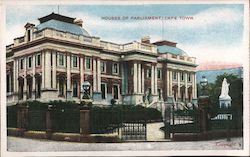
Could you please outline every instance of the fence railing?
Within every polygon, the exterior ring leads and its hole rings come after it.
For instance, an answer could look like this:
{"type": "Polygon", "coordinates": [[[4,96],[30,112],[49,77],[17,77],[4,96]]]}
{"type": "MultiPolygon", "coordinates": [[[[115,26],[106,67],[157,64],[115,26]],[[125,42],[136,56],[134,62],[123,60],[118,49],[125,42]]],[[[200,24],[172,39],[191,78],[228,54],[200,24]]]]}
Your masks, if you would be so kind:
{"type": "Polygon", "coordinates": [[[218,132],[225,132],[225,134],[229,136],[229,132],[233,131],[234,132],[240,132],[243,130],[243,126],[242,111],[241,113],[238,109],[232,108],[222,108],[218,109],[215,111],[213,111],[217,113],[210,113],[213,112],[202,108],[200,108],[192,110],[176,110],[173,106],[169,106],[166,108],[165,115],[165,127],[164,127],[166,138],[171,138],[170,134],[174,135],[176,133],[195,133],[204,134],[207,132],[213,133],[218,132]],[[209,116],[213,115],[213,117],[209,116]]]}

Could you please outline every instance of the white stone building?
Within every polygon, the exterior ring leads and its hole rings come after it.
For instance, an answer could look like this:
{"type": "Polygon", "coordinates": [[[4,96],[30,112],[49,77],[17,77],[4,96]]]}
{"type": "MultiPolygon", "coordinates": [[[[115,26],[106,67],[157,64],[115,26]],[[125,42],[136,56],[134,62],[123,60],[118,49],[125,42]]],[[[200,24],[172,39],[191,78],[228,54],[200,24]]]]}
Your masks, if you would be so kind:
{"type": "Polygon", "coordinates": [[[139,42],[134,42],[123,44],[118,44],[100,40],[100,37],[91,36],[82,26],[82,21],[74,18],[64,16],[53,13],[39,19],[40,24],[36,26],[28,22],[25,26],[26,31],[24,36],[15,38],[13,44],[6,46],[7,67],[6,71],[7,79],[7,105],[13,105],[19,102],[36,100],[46,102],[55,100],[72,101],[80,102],[82,97],[81,88],[81,84],[85,81],[89,81],[91,85],[90,95],[92,95],[93,103],[99,105],[106,105],[110,104],[111,99],[116,99],[118,103],[144,105],[146,101],[150,104],[161,101],[169,102],[173,99],[184,102],[193,102],[197,100],[196,79],[196,63],[194,57],[190,57],[183,51],[176,47],[176,43],[164,40],[159,42],[151,43],[149,37],[145,37],[139,42]]]}

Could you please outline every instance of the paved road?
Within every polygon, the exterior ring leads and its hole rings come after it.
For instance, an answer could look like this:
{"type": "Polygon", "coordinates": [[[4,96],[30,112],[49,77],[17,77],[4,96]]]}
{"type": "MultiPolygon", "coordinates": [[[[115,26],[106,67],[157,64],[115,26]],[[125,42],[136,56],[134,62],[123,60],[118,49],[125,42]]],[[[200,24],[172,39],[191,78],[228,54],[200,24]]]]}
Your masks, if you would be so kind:
{"type": "Polygon", "coordinates": [[[30,139],[14,137],[7,137],[7,143],[8,151],[28,152],[45,151],[119,151],[123,150],[126,151],[135,150],[139,151],[154,150],[237,150],[242,149],[243,143],[243,138],[232,138],[230,142],[228,142],[224,139],[210,141],[190,142],[140,142],[118,143],[80,143],[72,142],[50,141],[46,140],[30,139]]]}

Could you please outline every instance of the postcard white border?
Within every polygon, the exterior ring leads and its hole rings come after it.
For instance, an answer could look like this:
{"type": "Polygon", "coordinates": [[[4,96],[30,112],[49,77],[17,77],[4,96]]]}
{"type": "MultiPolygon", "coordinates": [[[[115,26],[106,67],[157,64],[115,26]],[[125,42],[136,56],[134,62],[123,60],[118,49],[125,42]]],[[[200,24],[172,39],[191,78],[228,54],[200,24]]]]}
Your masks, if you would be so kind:
{"type": "Polygon", "coordinates": [[[0,53],[0,67],[0,71],[1,75],[0,80],[0,85],[1,93],[0,97],[1,105],[1,156],[66,156],[119,156],[123,155],[128,156],[166,156],[173,155],[171,156],[180,155],[231,155],[229,156],[248,155],[249,153],[249,124],[250,119],[249,112],[249,82],[250,84],[249,75],[249,1],[245,0],[206,0],[200,1],[196,0],[190,1],[158,1],[117,1],[90,1],[78,0],[72,2],[68,0],[50,1],[46,0],[34,1],[28,0],[24,1],[12,0],[4,0],[1,2],[0,0],[1,19],[0,28],[0,53]],[[4,40],[6,15],[6,9],[5,11],[7,5],[38,5],[73,4],[90,4],[95,5],[99,4],[106,5],[124,5],[128,4],[132,5],[143,4],[156,4],[160,3],[165,4],[226,4],[244,4],[244,52],[245,56],[243,64],[244,74],[243,73],[244,79],[244,131],[243,130],[244,138],[244,145],[243,150],[186,150],[146,151],[122,151],[122,153],[119,151],[87,151],[71,152],[73,151],[59,152],[7,152],[7,144],[6,137],[7,133],[6,128],[6,90],[5,92],[6,87],[5,82],[6,82],[5,73],[6,64],[5,53],[5,46],[6,44],[4,40]]]}

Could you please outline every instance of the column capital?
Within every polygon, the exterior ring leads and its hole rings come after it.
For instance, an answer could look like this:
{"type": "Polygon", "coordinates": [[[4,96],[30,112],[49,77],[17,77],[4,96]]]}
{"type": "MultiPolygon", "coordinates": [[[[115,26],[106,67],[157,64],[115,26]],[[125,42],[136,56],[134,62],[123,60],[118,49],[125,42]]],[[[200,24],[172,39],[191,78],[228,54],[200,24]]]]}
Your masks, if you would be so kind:
{"type": "Polygon", "coordinates": [[[157,66],[157,63],[151,63],[152,66],[157,66]]]}
{"type": "Polygon", "coordinates": [[[71,54],[71,52],[67,51],[65,51],[66,56],[70,56],[71,54]]]}

